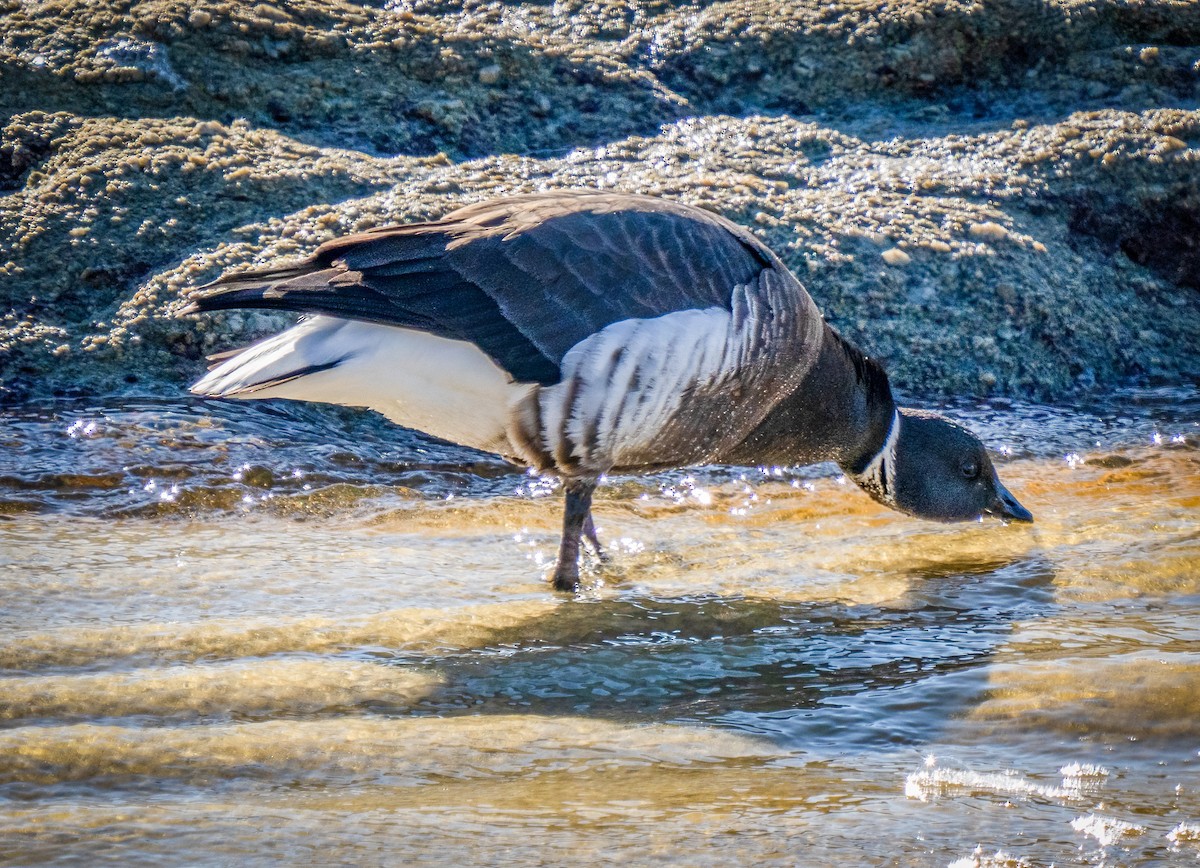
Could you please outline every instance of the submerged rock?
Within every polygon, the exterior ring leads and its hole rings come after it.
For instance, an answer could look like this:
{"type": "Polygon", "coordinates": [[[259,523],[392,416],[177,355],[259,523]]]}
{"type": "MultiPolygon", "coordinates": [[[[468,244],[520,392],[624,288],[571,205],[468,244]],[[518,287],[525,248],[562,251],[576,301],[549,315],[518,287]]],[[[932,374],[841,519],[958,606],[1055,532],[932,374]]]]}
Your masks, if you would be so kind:
{"type": "Polygon", "coordinates": [[[345,3],[76,3],[46,0],[3,12],[0,156],[0,242],[5,318],[0,324],[0,384],[10,397],[68,388],[175,390],[197,372],[202,354],[277,327],[284,319],[251,312],[175,321],[182,294],[230,267],[301,254],[337,234],[392,222],[433,218],[463,203],[501,194],[555,187],[604,187],[675,197],[719,211],[753,228],[795,269],[832,322],[888,364],[898,385],[907,390],[1056,396],[1144,377],[1177,381],[1200,373],[1195,337],[1200,325],[1200,7],[1191,3],[1047,2],[1033,17],[1025,4],[896,3],[872,12],[842,0],[820,7],[747,1],[680,7],[669,4],[394,2],[378,8],[345,3]]]}

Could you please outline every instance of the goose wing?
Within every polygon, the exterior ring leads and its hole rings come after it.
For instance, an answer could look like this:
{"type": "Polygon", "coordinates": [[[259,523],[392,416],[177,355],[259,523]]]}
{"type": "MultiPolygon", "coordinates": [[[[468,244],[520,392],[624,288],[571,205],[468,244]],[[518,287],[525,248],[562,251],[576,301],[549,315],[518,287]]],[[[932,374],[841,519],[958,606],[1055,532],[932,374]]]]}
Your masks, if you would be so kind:
{"type": "Polygon", "coordinates": [[[570,474],[595,476],[614,470],[637,470],[711,463],[730,453],[785,397],[796,391],[816,359],[827,327],[800,284],[788,272],[766,268],[754,281],[733,287],[731,311],[716,307],[682,310],[652,318],[620,320],[572,347],[563,360],[561,382],[537,390],[524,406],[528,414],[519,429],[526,435],[523,452],[543,456],[535,464],[570,474]]]}
{"type": "Polygon", "coordinates": [[[717,309],[733,312],[735,287],[756,286],[763,271],[788,272],[772,253],[744,229],[712,213],[681,204],[648,197],[593,192],[536,194],[495,200],[462,208],[435,222],[385,227],[327,242],[309,258],[293,265],[223,277],[194,296],[187,312],[240,308],[286,309],[408,328],[474,344],[518,381],[554,384],[563,378],[563,361],[570,348],[622,320],[654,318],[679,311],[717,309]]]}

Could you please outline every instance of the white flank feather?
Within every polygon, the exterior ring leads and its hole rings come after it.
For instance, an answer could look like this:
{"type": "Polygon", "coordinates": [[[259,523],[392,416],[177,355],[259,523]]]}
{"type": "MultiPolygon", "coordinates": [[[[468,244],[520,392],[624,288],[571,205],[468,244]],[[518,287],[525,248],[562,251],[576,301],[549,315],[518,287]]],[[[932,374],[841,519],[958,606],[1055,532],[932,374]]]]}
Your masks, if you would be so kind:
{"type": "Polygon", "coordinates": [[[539,397],[545,446],[561,462],[572,459],[597,472],[622,464],[622,455],[638,455],[651,449],[694,386],[702,386],[732,374],[739,343],[729,311],[718,308],[678,311],[655,318],[623,320],[610,325],[573,347],[562,360],[563,381],[541,390],[539,397]]]}
{"type": "Polygon", "coordinates": [[[399,424],[456,443],[509,456],[516,454],[506,434],[513,405],[537,386],[516,382],[474,345],[413,330],[316,315],[225,360],[192,387],[194,394],[250,399],[285,398],[371,408],[399,424]]]}

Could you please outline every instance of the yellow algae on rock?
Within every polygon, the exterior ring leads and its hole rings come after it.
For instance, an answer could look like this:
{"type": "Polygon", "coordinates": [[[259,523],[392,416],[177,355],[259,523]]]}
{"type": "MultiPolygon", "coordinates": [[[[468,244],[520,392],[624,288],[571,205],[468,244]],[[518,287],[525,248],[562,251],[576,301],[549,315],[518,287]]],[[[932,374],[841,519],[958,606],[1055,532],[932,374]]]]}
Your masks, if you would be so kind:
{"type": "Polygon", "coordinates": [[[974,237],[991,241],[997,241],[1005,239],[1009,234],[1007,229],[1001,224],[991,221],[970,224],[969,233],[974,237]]]}
{"type": "Polygon", "coordinates": [[[0,719],[117,717],[150,715],[175,720],[200,717],[289,714],[303,714],[360,707],[369,702],[403,708],[426,695],[438,685],[435,676],[419,675],[384,665],[333,659],[318,660],[250,659],[227,664],[141,669],[134,672],[6,678],[0,686],[0,719]]]}
{"type": "Polygon", "coordinates": [[[651,762],[659,766],[691,766],[768,757],[774,753],[768,741],[709,728],[664,724],[634,726],[580,717],[487,715],[474,717],[397,719],[344,717],[325,720],[279,720],[223,726],[139,728],[85,724],[54,727],[25,727],[0,732],[0,782],[45,783],[93,778],[128,779],[149,775],[190,780],[228,780],[266,778],[279,782],[361,780],[363,775],[409,785],[434,782],[441,777],[502,778],[519,774],[532,775],[566,769],[574,770],[636,768],[651,762]]]}
{"type": "Polygon", "coordinates": [[[226,333],[221,316],[205,331],[168,319],[182,292],[227,267],[305,253],[334,234],[402,220],[427,219],[484,196],[556,187],[600,187],[676,197],[717,210],[754,227],[806,281],[831,320],[874,354],[888,358],[897,384],[926,391],[978,392],[987,372],[999,391],[1053,395],[1139,376],[1171,379],[1189,367],[1198,314],[1185,300],[1200,272],[1190,241],[1197,215],[1198,112],[1153,107],[1194,103],[1194,52],[1178,40],[1200,27],[1200,4],[1166,0],[1153,11],[1112,0],[1053,0],[1035,17],[1012,5],[963,7],[913,0],[879,9],[841,0],[817,6],[743,0],[706,6],[593,3],[519,4],[294,2],[278,3],[41,0],[7,9],[0,44],[7,85],[0,90],[0,243],[19,268],[3,287],[17,321],[0,326],[0,381],[14,395],[78,386],[119,392],[127,374],[175,388],[226,333]],[[995,308],[986,287],[1001,279],[1019,287],[1022,307],[995,308]],[[971,341],[982,321],[1014,335],[976,355],[971,341]],[[931,322],[937,322],[943,351],[915,360],[931,322]],[[53,354],[63,344],[93,347],[86,366],[53,354]],[[1132,337],[1148,329],[1158,337],[1142,348],[1132,337]],[[938,254],[899,263],[920,247],[938,254]],[[101,342],[92,322],[112,321],[101,342]],[[1113,26],[1128,44],[1112,47],[1113,26]]]}

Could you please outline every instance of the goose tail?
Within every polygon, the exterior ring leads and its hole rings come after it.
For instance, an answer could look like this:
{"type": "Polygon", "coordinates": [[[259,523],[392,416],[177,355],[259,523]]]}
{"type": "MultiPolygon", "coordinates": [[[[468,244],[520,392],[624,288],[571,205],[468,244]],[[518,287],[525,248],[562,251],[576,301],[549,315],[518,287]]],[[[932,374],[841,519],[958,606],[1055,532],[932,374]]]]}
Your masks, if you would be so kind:
{"type": "Polygon", "coordinates": [[[208,357],[211,363],[210,372],[190,387],[192,393],[208,397],[243,398],[292,397],[284,387],[311,376],[338,367],[352,355],[353,348],[338,340],[340,322],[327,317],[313,317],[279,334],[245,348],[208,357]]]}
{"type": "Polygon", "coordinates": [[[294,305],[285,304],[282,295],[272,292],[273,288],[280,284],[295,280],[325,269],[311,257],[267,268],[226,275],[195,290],[188,299],[188,304],[176,313],[180,316],[196,313],[241,308],[295,309],[294,305]]]}

